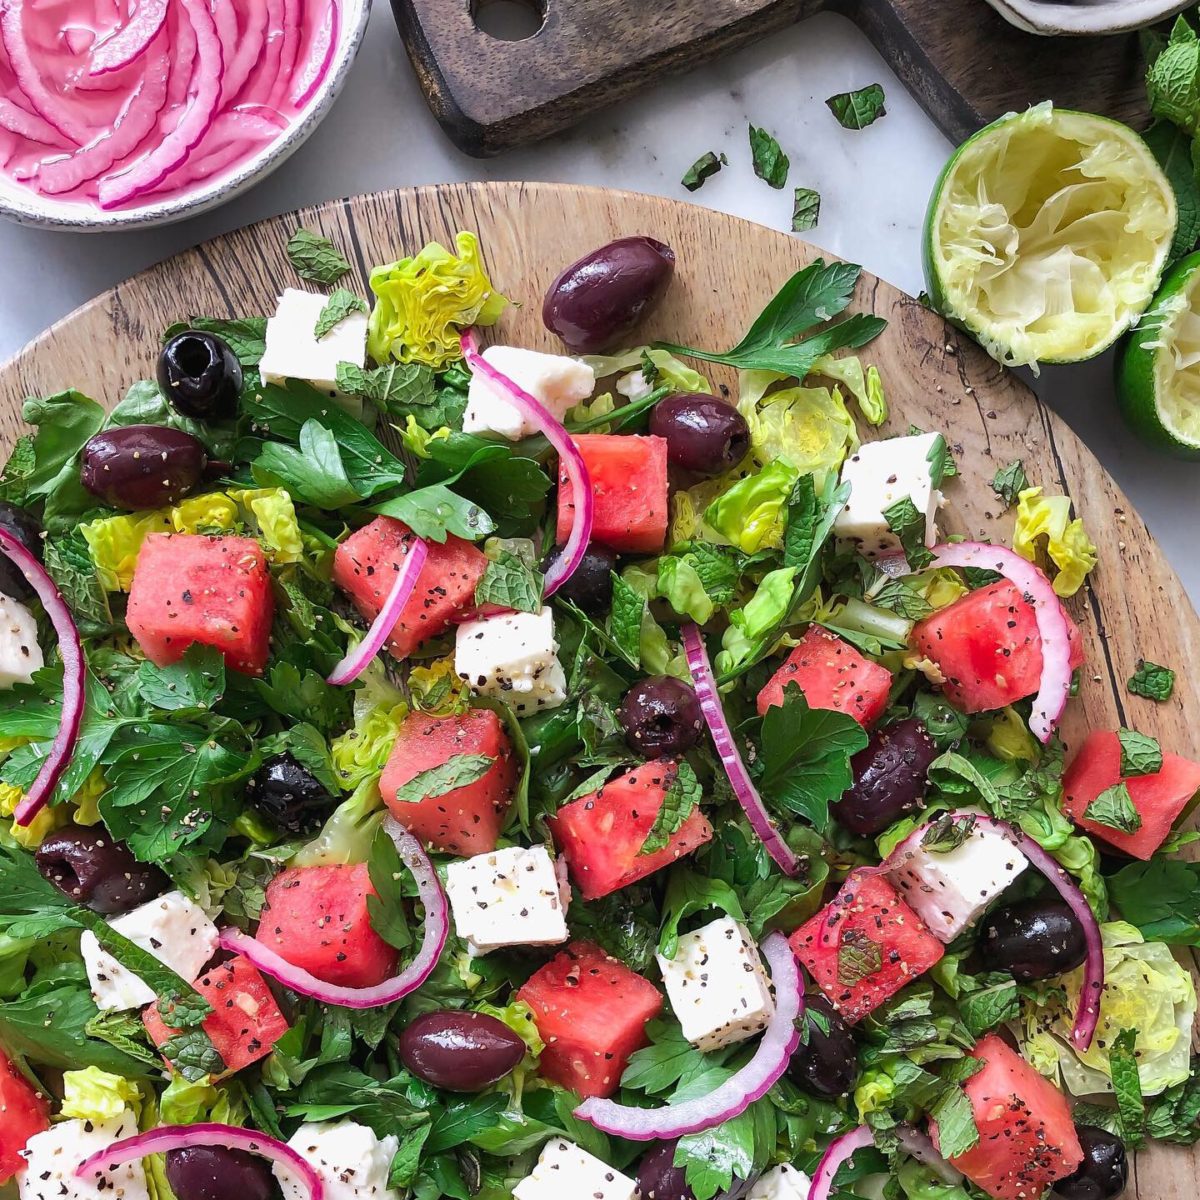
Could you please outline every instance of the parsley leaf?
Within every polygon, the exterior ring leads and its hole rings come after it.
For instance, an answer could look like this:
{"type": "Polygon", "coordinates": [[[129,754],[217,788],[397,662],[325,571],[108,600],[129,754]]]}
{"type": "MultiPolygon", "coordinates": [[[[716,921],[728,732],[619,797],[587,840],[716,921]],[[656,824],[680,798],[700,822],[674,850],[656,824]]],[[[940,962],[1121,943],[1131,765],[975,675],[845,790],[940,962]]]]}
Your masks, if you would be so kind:
{"type": "MultiPolygon", "coordinates": [[[[683,175],[681,181],[682,186],[691,192],[695,192],[711,177],[720,171],[723,165],[727,165],[727,159],[725,155],[710,151],[705,153],[693,163],[683,175]]],[[[648,379],[648,383],[653,382],[648,379]]]]}
{"type": "Polygon", "coordinates": [[[1138,1030],[1126,1027],[1113,1039],[1109,1049],[1109,1062],[1113,1086],[1116,1097],[1123,1138],[1130,1147],[1136,1149],[1142,1144],[1145,1109],[1135,1049],[1138,1030]]]}
{"type": "Polygon", "coordinates": [[[368,309],[364,300],[343,288],[338,288],[329,297],[319,315],[314,331],[314,336],[318,339],[322,338],[353,313],[366,313],[368,309]]]}
{"type": "Polygon", "coordinates": [[[678,946],[680,924],[694,914],[715,908],[739,921],[745,919],[745,913],[737,893],[729,883],[721,879],[700,874],[684,867],[677,867],[670,872],[663,904],[663,920],[658,943],[659,953],[666,959],[674,959],[678,946]]]}
{"type": "Polygon", "coordinates": [[[1157,739],[1123,727],[1118,732],[1121,754],[1120,774],[1124,777],[1133,777],[1157,773],[1162,770],[1163,758],[1161,747],[1157,739]]]}
{"type": "Polygon", "coordinates": [[[364,498],[350,481],[334,434],[317,420],[307,420],[302,427],[299,436],[299,448],[276,442],[265,442],[252,468],[258,482],[279,482],[299,501],[330,511],[355,503],[364,498]]]}
{"type": "Polygon", "coordinates": [[[748,128],[750,146],[755,174],[773,188],[782,189],[786,182],[790,167],[790,162],[787,155],[783,153],[777,140],[764,129],[750,124],[748,128]]]}
{"type": "Polygon", "coordinates": [[[382,827],[377,832],[372,842],[368,865],[369,876],[374,892],[367,899],[370,924],[383,940],[396,949],[406,950],[413,942],[403,898],[403,889],[407,873],[394,841],[382,827]]]}
{"type": "Polygon", "coordinates": [[[828,98],[825,102],[841,126],[850,130],[860,130],[867,127],[886,114],[884,89],[877,82],[863,88],[838,94],[828,98]]]}
{"type": "Polygon", "coordinates": [[[300,227],[290,238],[286,247],[288,257],[296,272],[306,281],[330,287],[350,271],[350,264],[330,240],[300,227]]]}
{"type": "Polygon", "coordinates": [[[812,229],[818,224],[821,204],[821,194],[814,189],[806,187],[795,187],[791,228],[793,232],[802,232],[812,229]]]}
{"type": "Polygon", "coordinates": [[[911,497],[906,496],[882,511],[890,529],[900,541],[910,572],[916,572],[926,568],[935,558],[925,544],[926,532],[926,516],[918,511],[911,497]]]}
{"type": "Polygon", "coordinates": [[[646,1031],[651,1043],[632,1054],[620,1081],[624,1087],[660,1096],[678,1086],[687,1086],[727,1056],[725,1051],[706,1054],[699,1051],[685,1038],[677,1022],[654,1020],[647,1025],[646,1031]]]}
{"type": "Polygon", "coordinates": [[[197,643],[188,648],[183,657],[175,663],[162,668],[147,660],[141,663],[136,674],[137,686],[142,699],[157,708],[170,711],[193,709],[210,709],[223,695],[225,687],[225,669],[224,658],[216,648],[197,643]]]}
{"type": "Polygon", "coordinates": [[[1169,700],[1173,692],[1175,681],[1175,672],[1169,668],[1141,659],[1134,674],[1128,681],[1127,686],[1131,694],[1162,702],[1169,700]]]}
{"type": "Polygon", "coordinates": [[[1129,834],[1136,833],[1142,826],[1142,818],[1134,804],[1127,785],[1123,782],[1119,783],[1103,790],[1087,807],[1084,814],[1085,818],[1103,826],[1129,834]]]}
{"type": "Polygon", "coordinates": [[[667,788],[660,808],[654,823],[643,844],[639,853],[643,855],[654,853],[666,848],[671,838],[682,826],[699,804],[703,791],[698,779],[691,765],[684,759],[679,762],[673,778],[667,788]]]}
{"type": "Polygon", "coordinates": [[[467,786],[478,781],[497,763],[492,755],[460,753],[453,756],[446,762],[420,772],[397,790],[396,801],[400,803],[418,803],[423,800],[436,798],[458,788],[467,786]]]}
{"type": "Polygon", "coordinates": [[[1108,880],[1111,897],[1125,919],[1137,927],[1149,941],[1160,941],[1171,945],[1200,947],[1200,863],[1169,858],[1159,855],[1146,862],[1134,862],[1123,868],[1108,880]]]}
{"type": "Polygon", "coordinates": [[[622,657],[635,669],[640,666],[641,652],[641,631],[646,608],[646,599],[616,572],[611,572],[613,593],[607,631],[620,650],[622,657]]]}
{"type": "Polygon", "coordinates": [[[497,549],[493,558],[490,552],[488,565],[476,586],[474,597],[477,605],[494,604],[521,612],[538,612],[542,606],[544,578],[540,573],[530,568],[521,558],[505,549],[497,549]]]}
{"type": "Polygon", "coordinates": [[[992,489],[1004,502],[1008,508],[1017,502],[1020,492],[1028,488],[1028,480],[1024,470],[1022,460],[1018,459],[996,471],[991,484],[992,489]]]}

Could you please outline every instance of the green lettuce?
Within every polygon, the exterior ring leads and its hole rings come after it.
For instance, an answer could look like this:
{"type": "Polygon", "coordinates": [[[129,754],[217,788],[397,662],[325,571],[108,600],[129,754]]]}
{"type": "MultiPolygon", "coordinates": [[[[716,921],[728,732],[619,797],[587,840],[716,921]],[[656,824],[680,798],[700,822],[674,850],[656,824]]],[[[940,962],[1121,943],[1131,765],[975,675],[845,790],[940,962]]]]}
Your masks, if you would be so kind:
{"type": "Polygon", "coordinates": [[[64,1072],[63,1078],[64,1096],[60,1112],[62,1116],[94,1121],[104,1121],[118,1117],[128,1109],[139,1110],[141,1092],[137,1085],[122,1076],[105,1071],[94,1065],[83,1069],[64,1072]]]}
{"type": "Polygon", "coordinates": [[[760,470],[736,483],[712,502],[704,512],[704,522],[729,543],[748,554],[782,546],[786,506],[795,483],[802,472],[788,462],[781,459],[769,463],[760,470]]]}

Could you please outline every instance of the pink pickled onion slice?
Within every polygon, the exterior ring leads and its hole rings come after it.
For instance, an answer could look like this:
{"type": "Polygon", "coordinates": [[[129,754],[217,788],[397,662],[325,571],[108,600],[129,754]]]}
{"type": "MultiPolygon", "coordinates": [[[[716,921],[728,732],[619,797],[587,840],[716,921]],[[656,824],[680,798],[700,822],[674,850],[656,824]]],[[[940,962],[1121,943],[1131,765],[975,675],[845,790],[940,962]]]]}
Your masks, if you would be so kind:
{"type": "Polygon", "coordinates": [[[283,102],[286,96],[289,84],[294,76],[300,48],[302,25],[300,10],[300,0],[284,0],[283,25],[284,35],[281,50],[280,70],[267,99],[270,104],[277,105],[283,102]]]}
{"type": "Polygon", "coordinates": [[[695,624],[687,624],[682,630],[684,648],[699,703],[719,757],[735,794],[754,831],[763,843],[771,857],[786,875],[795,876],[800,870],[800,860],[789,848],[753,784],[737,746],[723,709],[701,632],[695,624]]]}
{"type": "Polygon", "coordinates": [[[261,61],[265,52],[268,14],[265,4],[249,5],[243,15],[247,23],[240,27],[236,52],[227,66],[223,87],[223,100],[227,104],[237,99],[248,78],[261,61]]]}
{"type": "Polygon", "coordinates": [[[283,0],[258,0],[266,5],[267,15],[263,52],[258,59],[239,98],[262,103],[268,102],[281,69],[284,35],[283,25],[284,9],[283,0]]]}
{"type": "Polygon", "coordinates": [[[193,79],[196,89],[187,108],[177,126],[144,158],[122,173],[102,179],[99,188],[100,207],[107,209],[117,207],[150,190],[182,163],[214,121],[220,96],[223,59],[214,21],[206,0],[181,0],[196,35],[197,53],[193,79]]]}
{"type": "Polygon", "coordinates": [[[92,1174],[102,1175],[122,1165],[151,1155],[195,1147],[217,1147],[245,1152],[262,1157],[297,1177],[312,1200],[324,1200],[324,1188],[321,1178],[311,1164],[296,1151],[282,1141],[252,1130],[220,1123],[200,1123],[191,1125],[167,1125],[123,1139],[85,1159],[75,1170],[76,1177],[82,1179],[92,1174]]]}
{"type": "Polygon", "coordinates": [[[92,29],[80,26],[66,26],[62,32],[63,40],[72,55],[79,56],[87,52],[95,43],[95,33],[92,29]]]}
{"type": "Polygon", "coordinates": [[[238,19],[233,0],[214,0],[212,7],[214,22],[221,45],[224,70],[222,81],[222,103],[227,105],[231,98],[228,82],[230,66],[238,50],[238,19]]]}
{"type": "Polygon", "coordinates": [[[402,860],[416,881],[419,898],[425,910],[423,940],[417,955],[403,972],[391,979],[373,987],[355,988],[329,984],[290,962],[259,940],[232,928],[221,930],[220,943],[226,950],[245,956],[261,971],[293,991],[326,1004],[356,1009],[374,1008],[398,1001],[423,985],[438,963],[449,934],[449,912],[447,900],[434,867],[418,840],[401,827],[393,818],[387,817],[383,827],[392,839],[402,860]]]}
{"type": "Polygon", "coordinates": [[[1042,644],[1042,672],[1029,723],[1030,730],[1043,743],[1048,742],[1064,711],[1071,688],[1070,641],[1066,614],[1048,579],[1040,569],[1012,551],[1005,548],[977,542],[935,545],[933,567],[973,567],[994,570],[1015,585],[1034,612],[1042,644]]]}
{"type": "Polygon", "coordinates": [[[574,518],[567,542],[546,573],[544,595],[550,597],[573,575],[586,553],[594,521],[594,496],[588,470],[581,453],[565,427],[533,396],[493,366],[480,354],[472,330],[465,330],[461,337],[464,359],[472,372],[483,375],[506,400],[545,435],[564,463],[571,479],[574,505],[574,518]]]}
{"type": "Polygon", "coordinates": [[[0,550],[18,569],[37,594],[55,630],[64,670],[64,689],[59,728],[37,776],[13,813],[18,826],[28,826],[46,804],[69,765],[79,736],[85,701],[85,662],[78,632],[71,612],[53,581],[42,565],[26,547],[4,530],[0,528],[0,550]]]}
{"type": "Polygon", "coordinates": [[[311,40],[307,59],[296,74],[289,99],[291,104],[298,108],[307,103],[327,74],[338,40],[340,29],[340,6],[337,0],[327,0],[326,8],[311,40]]]}
{"type": "Polygon", "coordinates": [[[871,1130],[865,1124],[835,1139],[827,1148],[813,1177],[808,1194],[808,1200],[827,1200],[831,1193],[835,1177],[840,1167],[852,1158],[860,1150],[873,1146],[874,1142],[871,1130]]]}
{"type": "Polygon", "coordinates": [[[96,45],[92,55],[90,70],[91,75],[99,75],[122,68],[144,54],[162,29],[166,20],[170,0],[139,0],[131,16],[125,24],[96,45]]]}
{"type": "Polygon", "coordinates": [[[26,37],[22,16],[23,7],[19,0],[0,0],[0,39],[19,88],[36,114],[75,145],[82,145],[91,140],[93,132],[75,117],[42,80],[26,37]]]}
{"type": "Polygon", "coordinates": [[[911,1157],[931,1169],[941,1181],[949,1186],[956,1187],[962,1184],[963,1175],[939,1153],[929,1136],[909,1125],[902,1124],[896,1127],[895,1133],[899,1144],[911,1157]]]}
{"type": "Polygon", "coordinates": [[[342,685],[350,683],[362,673],[387,642],[404,607],[412,594],[428,554],[428,546],[424,540],[414,536],[408,552],[383,605],[362,641],[339,662],[327,679],[330,685],[342,685]]]}
{"type": "Polygon", "coordinates": [[[574,1115],[613,1135],[636,1141],[676,1138],[710,1129],[743,1113],[753,1102],[764,1096],[783,1074],[801,1038],[798,1024],[805,1011],[801,973],[787,939],[777,931],[765,938],[762,949],[770,969],[775,992],[775,1011],[753,1056],[742,1068],[706,1096],[653,1109],[625,1106],[606,1099],[589,1098],[574,1110],[574,1115]]]}
{"type": "Polygon", "coordinates": [[[42,117],[28,111],[6,98],[0,96],[0,127],[33,141],[60,148],[65,144],[62,135],[42,117]]]}

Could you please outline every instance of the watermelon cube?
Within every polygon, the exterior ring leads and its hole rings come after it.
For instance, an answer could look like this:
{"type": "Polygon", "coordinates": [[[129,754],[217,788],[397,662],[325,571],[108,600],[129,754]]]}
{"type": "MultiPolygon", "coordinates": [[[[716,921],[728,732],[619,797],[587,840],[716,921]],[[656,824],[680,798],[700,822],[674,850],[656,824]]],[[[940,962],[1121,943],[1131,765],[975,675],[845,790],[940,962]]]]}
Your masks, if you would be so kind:
{"type": "MultiPolygon", "coordinates": [[[[1042,667],[1041,638],[1033,608],[1025,602],[1018,588],[1006,579],[973,591],[916,624],[910,639],[919,656],[934,664],[944,679],[943,692],[950,703],[965,713],[972,713],[1000,709],[1038,691],[1042,667]]],[[[1071,667],[1078,667],[1083,661],[1082,640],[1073,621],[1067,621],[1071,644],[1071,667]]]]}
{"type": "MultiPolygon", "coordinates": [[[[203,1021],[203,1027],[227,1066],[222,1078],[231,1075],[267,1056],[289,1027],[274,997],[260,972],[245,957],[237,956],[201,976],[192,986],[213,1006],[213,1013],[203,1021]]],[[[143,1022],[152,1041],[161,1049],[172,1036],[179,1032],[164,1020],[156,1003],[149,1006],[143,1014],[143,1022]]]]}
{"type": "Polygon", "coordinates": [[[645,1025],[662,1010],[662,996],[652,984],[590,942],[574,942],[533,975],[517,993],[517,999],[529,1005],[545,1048],[540,1059],[541,1075],[581,1096],[610,1096],[617,1088],[630,1056],[648,1043],[645,1025]]]}
{"type": "MultiPolygon", "coordinates": [[[[593,540],[622,552],[653,553],[664,548],[669,517],[667,440],[656,436],[582,434],[573,438],[588,469],[594,500],[593,540]]],[[[574,520],[573,484],[564,464],[560,459],[557,526],[557,542],[566,543],[574,520]]]]}
{"type": "Polygon", "coordinates": [[[291,963],[327,983],[350,987],[372,987],[395,975],[399,954],[371,926],[367,898],[376,894],[366,864],[290,868],[277,875],[268,886],[256,938],[291,963]]]}
{"type": "Polygon", "coordinates": [[[1122,777],[1120,741],[1116,732],[1094,731],[1087,738],[1064,775],[1062,808],[1081,828],[1119,850],[1138,859],[1147,860],[1158,850],[1181,818],[1187,813],[1200,790],[1200,764],[1175,754],[1163,753],[1161,771],[1140,776],[1122,777]],[[1124,782],[1142,823],[1137,830],[1127,833],[1088,818],[1086,814],[1089,806],[1102,791],[1124,782]]]}
{"type": "Polygon", "coordinates": [[[468,856],[494,851],[513,793],[518,771],[510,740],[500,719],[491,709],[475,709],[442,718],[413,711],[401,725],[380,782],[382,796],[397,821],[428,845],[447,853],[468,856]],[[410,800],[400,800],[397,792],[423,772],[448,762],[457,755],[481,755],[494,759],[492,767],[473,783],[410,800]]]}
{"type": "Polygon", "coordinates": [[[144,653],[155,664],[163,667],[179,660],[193,643],[215,647],[221,652],[228,667],[246,674],[261,674],[267,662],[274,604],[266,557],[257,541],[243,537],[153,533],[146,537],[138,555],[127,608],[127,625],[144,653]]]}
{"type": "MultiPolygon", "coordinates": [[[[474,591],[487,566],[486,556],[469,542],[450,534],[444,543],[427,541],[428,555],[414,589],[394,625],[387,648],[396,659],[404,659],[426,641],[444,632],[458,612],[474,609],[474,591]]],[[[403,522],[383,515],[361,528],[339,545],[334,558],[333,581],[346,592],[365,621],[372,622],[383,606],[413,540],[414,534],[403,522]]]]}
{"type": "Polygon", "coordinates": [[[639,880],[695,851],[713,837],[712,826],[697,808],[693,810],[663,849],[647,854],[640,853],[678,771],[677,765],[671,760],[656,760],[630,770],[594,792],[564,806],[549,822],[555,841],[568,863],[570,874],[585,900],[595,900],[639,880]]]}
{"type": "MultiPolygon", "coordinates": [[[[967,1152],[949,1159],[953,1165],[995,1200],[1036,1200],[1054,1183],[1072,1174],[1085,1158],[1068,1103],[1059,1090],[995,1034],[988,1034],[975,1046],[970,1055],[985,1065],[964,1084],[979,1133],[979,1141],[967,1152]]],[[[935,1146],[940,1141],[936,1123],[930,1123],[935,1146]]]]}
{"type": "Polygon", "coordinates": [[[760,715],[765,715],[769,707],[783,704],[785,687],[789,683],[797,683],[811,708],[840,711],[853,717],[866,728],[870,728],[882,714],[887,705],[892,679],[888,670],[860,654],[854,646],[814,623],[758,695],[757,706],[760,715]]]}
{"type": "Polygon", "coordinates": [[[862,1019],[943,958],[944,948],[888,881],[880,876],[850,875],[835,899],[789,937],[792,949],[841,1016],[851,1024],[862,1019]]]}
{"type": "Polygon", "coordinates": [[[0,1051],[0,1186],[6,1183],[27,1164],[21,1154],[32,1137],[50,1128],[48,1100],[25,1077],[4,1054],[0,1051]]]}

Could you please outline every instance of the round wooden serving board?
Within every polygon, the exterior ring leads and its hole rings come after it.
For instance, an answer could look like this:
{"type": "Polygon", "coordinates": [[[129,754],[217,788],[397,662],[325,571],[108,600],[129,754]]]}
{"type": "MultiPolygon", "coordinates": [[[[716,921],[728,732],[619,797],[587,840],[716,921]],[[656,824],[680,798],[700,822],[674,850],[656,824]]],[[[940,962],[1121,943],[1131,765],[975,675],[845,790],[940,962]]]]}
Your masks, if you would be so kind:
{"type": "MultiPolygon", "coordinates": [[[[153,376],[162,329],[193,315],[231,316],[270,313],[282,288],[298,284],[284,247],[297,225],[321,232],[338,244],[355,265],[355,278],[343,282],[366,296],[368,267],[413,253],[429,240],[448,242],[459,228],[478,232],[491,279],[518,304],[508,310],[493,338],[550,351],[562,349],[541,325],[540,306],[544,289],[563,265],[617,236],[645,233],[669,242],[677,252],[677,276],[664,306],[643,331],[643,335],[720,350],[734,344],[781,283],[820,252],[790,235],[690,205],[641,195],[550,184],[491,183],[440,186],[367,195],[277,217],[202,245],[147,271],[90,302],[51,328],[0,370],[0,447],[5,453],[22,430],[22,398],[75,386],[111,407],[134,380],[153,376]]],[[[988,485],[996,469],[1020,457],[1031,482],[1072,496],[1101,552],[1099,566],[1069,608],[1084,630],[1087,661],[1079,698],[1069,706],[1063,735],[1070,749],[1089,728],[1133,727],[1159,738],[1165,748],[1195,757],[1200,748],[1200,690],[1193,689],[1189,667],[1200,659],[1200,622],[1175,573],[1120,489],[1076,437],[1024,384],[914,299],[864,273],[852,311],[870,311],[889,319],[887,331],[863,352],[882,371],[892,411],[884,434],[906,433],[909,424],[945,433],[963,473],[947,483],[946,530],[1006,542],[1013,524],[988,485]],[[1171,702],[1159,704],[1130,695],[1125,684],[1141,657],[1176,668],[1180,678],[1171,702]]],[[[1146,1200],[1194,1198],[1200,1174],[1200,1156],[1172,1146],[1139,1154],[1131,1189],[1146,1200]]],[[[713,383],[733,385],[733,377],[716,370],[713,383]]]]}

